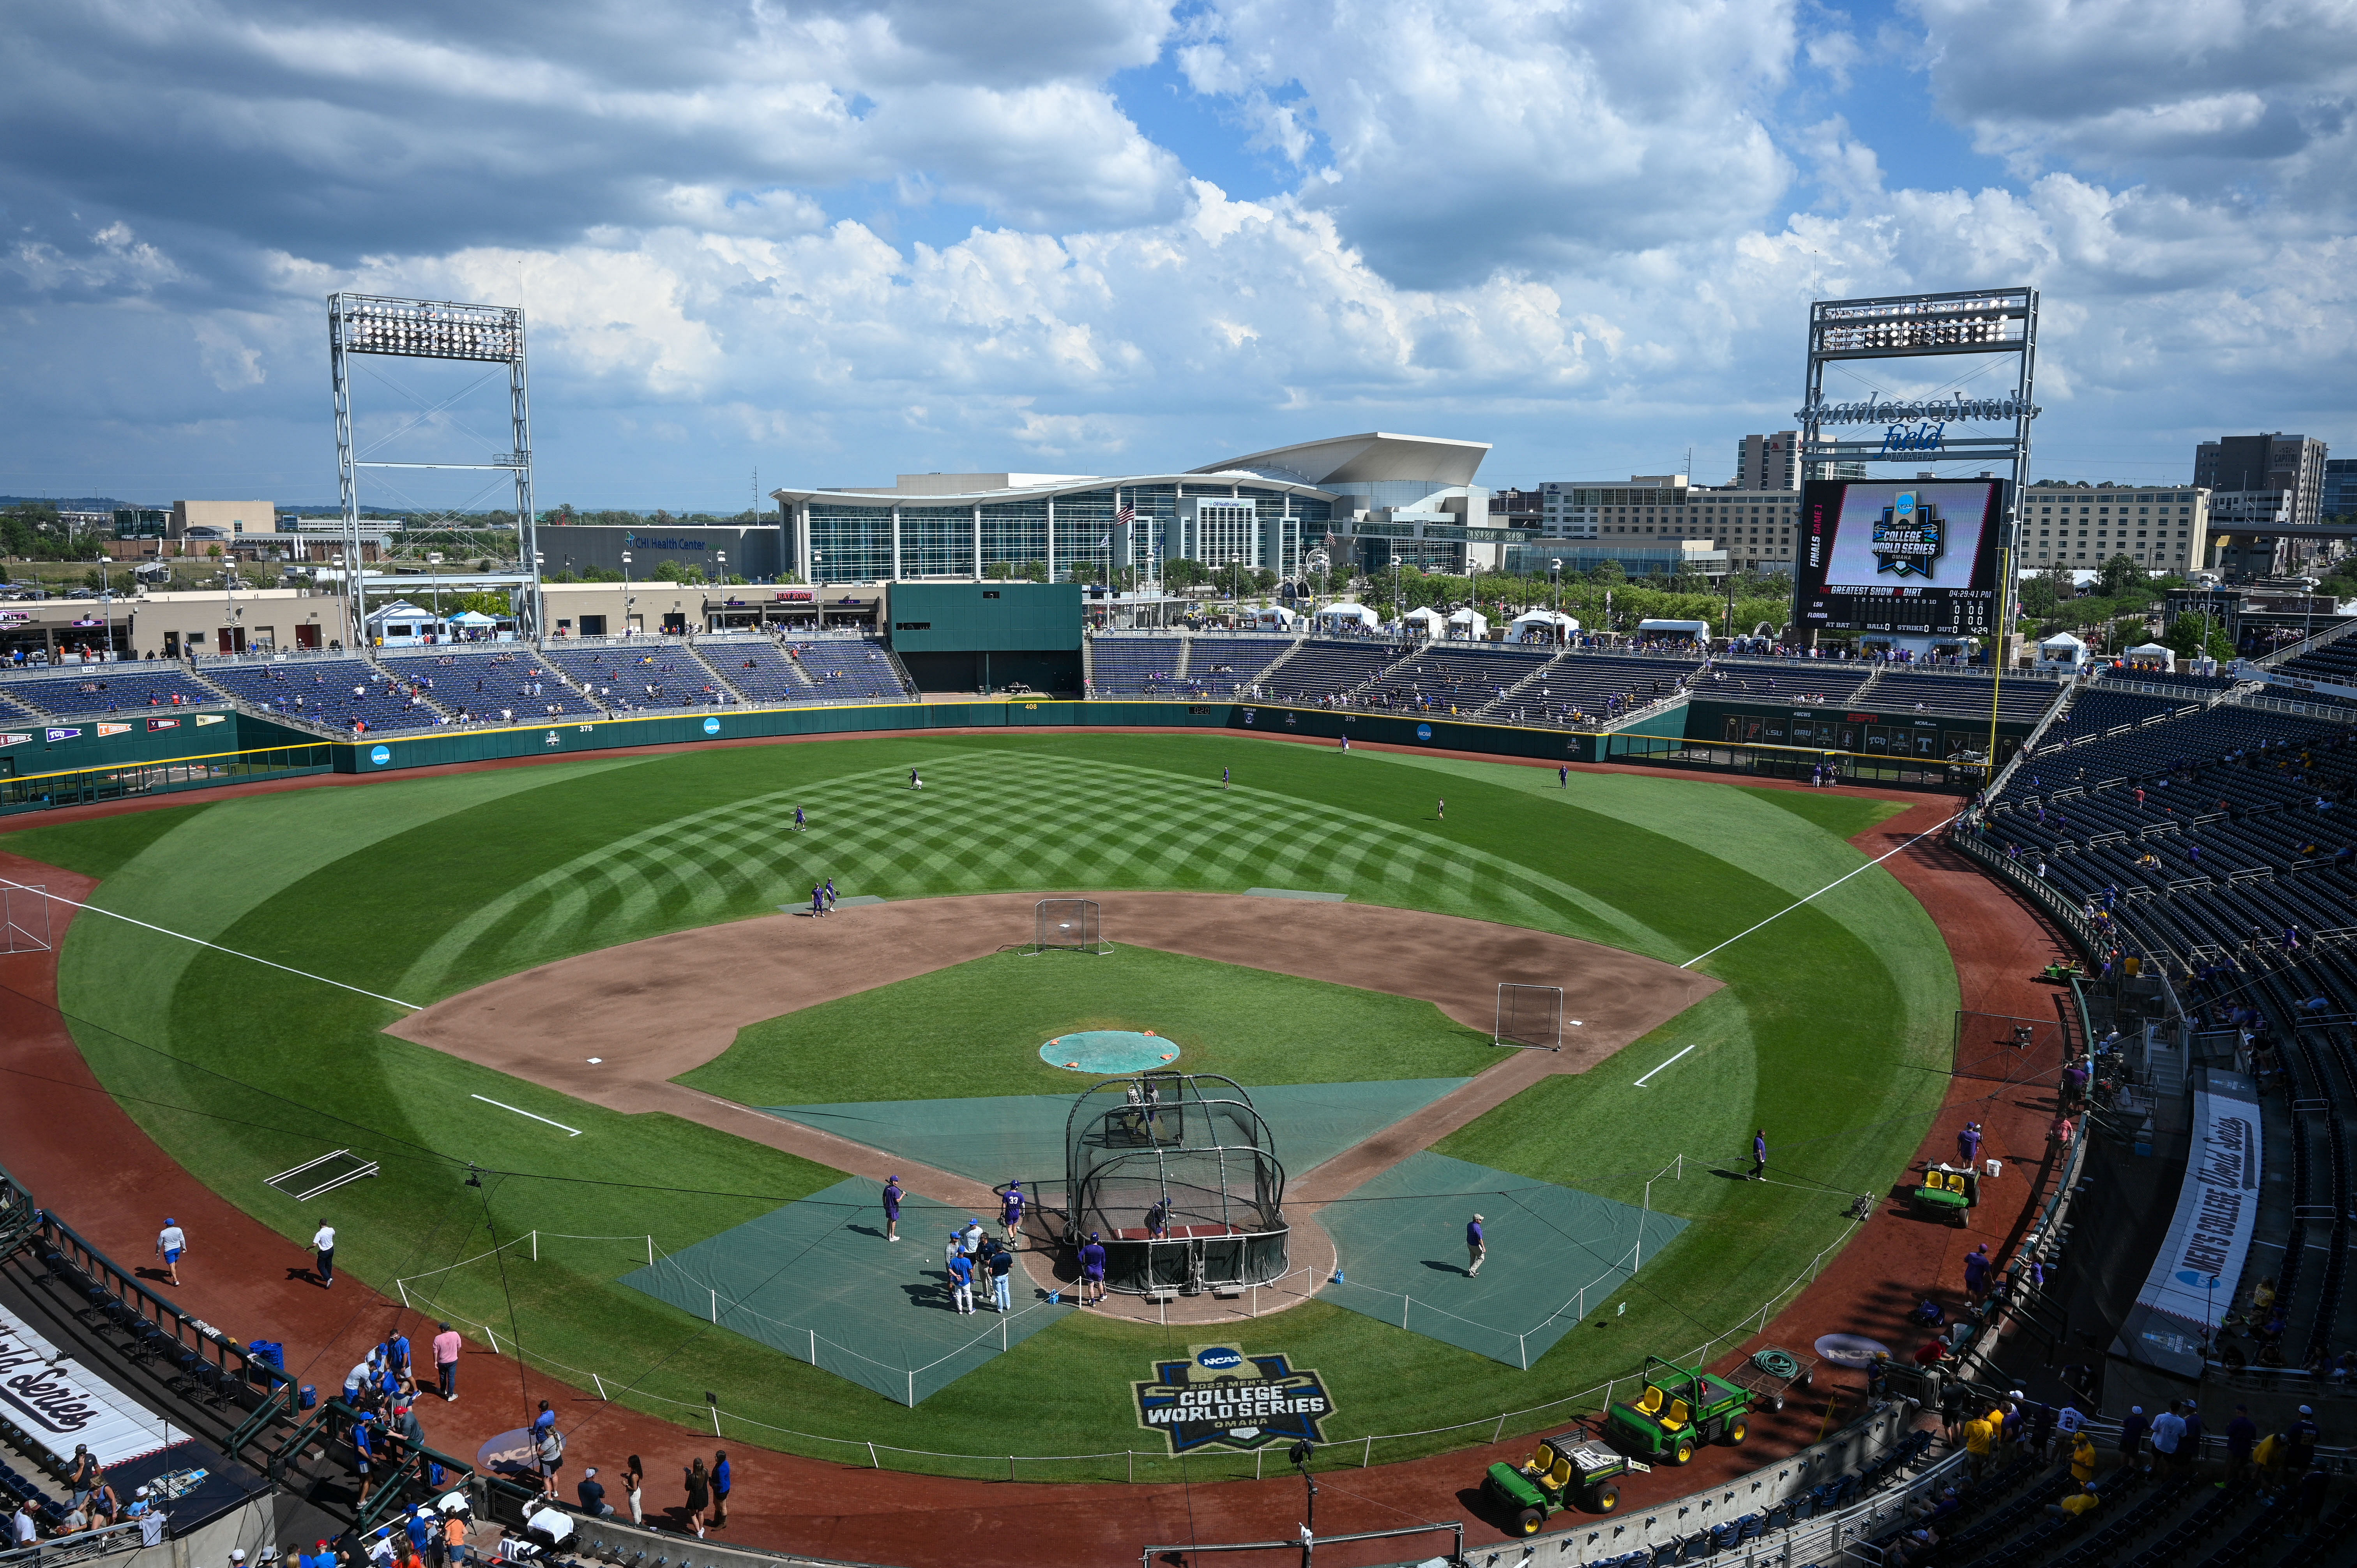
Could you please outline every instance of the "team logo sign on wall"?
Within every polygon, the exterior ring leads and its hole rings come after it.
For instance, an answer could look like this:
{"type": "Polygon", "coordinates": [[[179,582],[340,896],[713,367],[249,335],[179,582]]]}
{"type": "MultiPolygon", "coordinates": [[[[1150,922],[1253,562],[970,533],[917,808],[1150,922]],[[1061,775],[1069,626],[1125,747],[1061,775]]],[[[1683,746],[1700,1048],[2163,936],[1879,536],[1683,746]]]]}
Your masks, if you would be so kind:
{"type": "Polygon", "coordinates": [[[1247,1355],[1233,1344],[1189,1346],[1188,1359],[1156,1362],[1153,1380],[1133,1383],[1141,1427],[1165,1434],[1175,1455],[1216,1444],[1246,1451],[1300,1439],[1323,1443],[1321,1422],[1334,1412],[1330,1397],[1318,1371],[1292,1368],[1284,1354],[1247,1355]]]}

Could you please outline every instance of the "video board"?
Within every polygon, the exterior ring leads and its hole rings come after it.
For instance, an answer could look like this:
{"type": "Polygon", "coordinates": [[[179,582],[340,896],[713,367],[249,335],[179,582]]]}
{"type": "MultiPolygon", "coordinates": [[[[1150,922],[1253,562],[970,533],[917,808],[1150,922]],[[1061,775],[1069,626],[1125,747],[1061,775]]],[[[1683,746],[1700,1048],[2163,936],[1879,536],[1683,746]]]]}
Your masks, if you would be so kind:
{"type": "Polygon", "coordinates": [[[1996,613],[1997,553],[2007,484],[2001,480],[1813,480],[1803,486],[1801,534],[1796,555],[1794,630],[1970,637],[1993,636],[1996,613]]]}

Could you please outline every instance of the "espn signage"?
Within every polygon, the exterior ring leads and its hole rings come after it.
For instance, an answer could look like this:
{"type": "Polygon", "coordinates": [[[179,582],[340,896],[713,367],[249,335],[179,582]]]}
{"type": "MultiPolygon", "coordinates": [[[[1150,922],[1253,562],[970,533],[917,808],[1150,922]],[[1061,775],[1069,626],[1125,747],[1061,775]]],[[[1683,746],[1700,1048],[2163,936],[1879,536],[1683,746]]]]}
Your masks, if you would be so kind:
{"type": "Polygon", "coordinates": [[[2007,487],[2004,481],[1811,481],[1803,488],[1793,623],[1814,630],[1986,637],[1994,634],[1997,595],[1997,552],[2007,487]]]}

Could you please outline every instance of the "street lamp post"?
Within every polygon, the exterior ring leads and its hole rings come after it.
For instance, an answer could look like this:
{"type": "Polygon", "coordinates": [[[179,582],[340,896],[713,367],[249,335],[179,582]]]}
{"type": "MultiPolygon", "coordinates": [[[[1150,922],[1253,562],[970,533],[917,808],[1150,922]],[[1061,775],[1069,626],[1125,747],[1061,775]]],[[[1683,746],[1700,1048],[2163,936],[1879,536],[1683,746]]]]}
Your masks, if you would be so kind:
{"type": "Polygon", "coordinates": [[[630,568],[632,562],[631,553],[626,550],[620,553],[620,561],[623,579],[624,610],[622,635],[628,637],[632,631],[630,613],[635,604],[634,596],[630,591],[630,568]]]}
{"type": "Polygon", "coordinates": [[[115,651],[111,610],[111,576],[108,571],[109,557],[102,553],[95,559],[102,574],[102,629],[106,647],[106,661],[112,661],[115,651]]]}
{"type": "Polygon", "coordinates": [[[432,585],[435,621],[438,631],[442,620],[439,605],[438,569],[445,557],[441,552],[428,552],[426,556],[432,585]]]}

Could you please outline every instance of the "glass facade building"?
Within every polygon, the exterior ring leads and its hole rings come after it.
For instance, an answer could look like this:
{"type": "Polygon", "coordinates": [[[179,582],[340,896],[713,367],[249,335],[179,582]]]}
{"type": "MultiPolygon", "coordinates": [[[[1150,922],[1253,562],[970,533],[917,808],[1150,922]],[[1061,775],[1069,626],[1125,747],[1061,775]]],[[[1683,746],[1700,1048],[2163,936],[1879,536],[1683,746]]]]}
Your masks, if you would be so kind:
{"type": "Polygon", "coordinates": [[[811,583],[1039,576],[1049,581],[1101,582],[1125,569],[1153,584],[1174,558],[1297,577],[1304,556],[1373,509],[1412,506],[1445,493],[1467,496],[1471,475],[1488,448],[1485,444],[1370,433],[1286,448],[1191,471],[1117,478],[1009,474],[903,474],[891,488],[778,490],[787,567],[811,583]]]}

